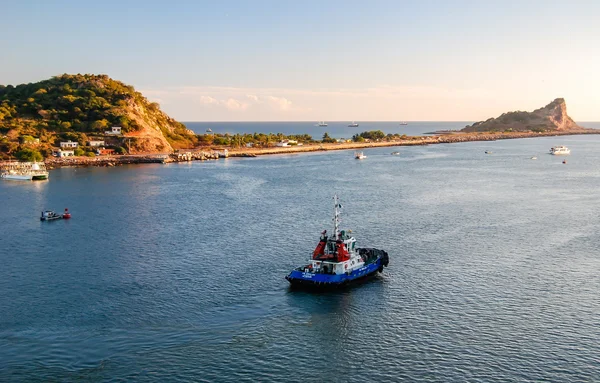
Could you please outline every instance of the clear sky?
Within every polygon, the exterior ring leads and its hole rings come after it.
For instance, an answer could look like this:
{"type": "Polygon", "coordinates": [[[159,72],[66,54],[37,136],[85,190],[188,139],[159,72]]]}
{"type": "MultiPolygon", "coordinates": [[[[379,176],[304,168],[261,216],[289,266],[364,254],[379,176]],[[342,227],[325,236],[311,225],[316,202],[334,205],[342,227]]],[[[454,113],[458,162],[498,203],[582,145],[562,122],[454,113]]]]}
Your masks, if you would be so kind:
{"type": "Polygon", "coordinates": [[[577,121],[600,121],[600,0],[574,1],[468,1],[334,0],[170,1],[4,0],[1,5],[0,84],[17,84],[42,80],[61,73],[103,73],[135,87],[174,118],[185,121],[389,120],[482,120],[510,110],[532,110],[560,97],[566,98],[569,114],[577,121]]]}

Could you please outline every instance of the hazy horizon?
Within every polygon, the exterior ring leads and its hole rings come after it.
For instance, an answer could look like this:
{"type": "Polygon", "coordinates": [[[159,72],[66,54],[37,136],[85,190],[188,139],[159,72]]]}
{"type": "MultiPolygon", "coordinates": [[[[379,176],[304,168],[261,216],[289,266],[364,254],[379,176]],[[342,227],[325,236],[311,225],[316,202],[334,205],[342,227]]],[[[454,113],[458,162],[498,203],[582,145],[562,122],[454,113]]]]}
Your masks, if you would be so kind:
{"type": "Polygon", "coordinates": [[[600,121],[600,76],[596,76],[600,55],[596,48],[600,30],[595,18],[600,12],[600,2],[493,1],[479,4],[465,0],[409,2],[383,0],[370,2],[333,0],[326,2],[311,0],[299,3],[268,1],[197,2],[123,1],[107,0],[98,8],[95,2],[60,0],[47,3],[26,0],[5,5],[3,12],[5,30],[10,31],[0,64],[0,84],[14,85],[42,80],[64,73],[101,73],[133,86],[152,101],[158,102],[166,113],[180,121],[481,121],[508,111],[537,109],[557,98],[565,98],[570,116],[576,121],[600,121]]]}

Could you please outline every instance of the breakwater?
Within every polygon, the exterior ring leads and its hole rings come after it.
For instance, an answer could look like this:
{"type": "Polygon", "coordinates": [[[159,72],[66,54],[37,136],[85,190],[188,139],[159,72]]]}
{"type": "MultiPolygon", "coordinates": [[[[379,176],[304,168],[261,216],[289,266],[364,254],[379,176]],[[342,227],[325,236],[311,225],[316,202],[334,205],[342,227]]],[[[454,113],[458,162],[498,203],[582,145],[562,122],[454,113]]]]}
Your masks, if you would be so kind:
{"type": "Polygon", "coordinates": [[[336,150],[353,150],[379,147],[402,146],[411,146],[479,141],[489,141],[569,135],[600,134],[600,130],[594,129],[586,129],[577,131],[559,132],[516,132],[494,133],[485,132],[477,133],[450,133],[433,136],[415,136],[397,140],[374,142],[315,143],[298,146],[258,148],[231,148],[219,150],[210,148],[185,151],[181,150],[175,153],[159,154],[116,155],[112,156],[49,158],[45,161],[48,168],[71,166],[103,166],[108,167],[129,164],[158,163],[169,163],[195,161],[216,160],[220,158],[237,157],[254,157],[264,155],[284,154],[336,150]]]}

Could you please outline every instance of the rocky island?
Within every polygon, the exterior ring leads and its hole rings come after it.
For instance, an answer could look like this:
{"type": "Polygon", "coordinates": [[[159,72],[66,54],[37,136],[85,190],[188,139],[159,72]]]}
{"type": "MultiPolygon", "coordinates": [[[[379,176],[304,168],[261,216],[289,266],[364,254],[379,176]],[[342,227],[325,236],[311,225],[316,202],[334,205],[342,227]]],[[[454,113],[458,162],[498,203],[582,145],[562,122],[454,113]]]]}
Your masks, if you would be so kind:
{"type": "Polygon", "coordinates": [[[532,112],[516,111],[505,113],[496,118],[491,118],[487,120],[474,123],[465,127],[461,132],[524,132],[528,131],[533,132],[557,132],[580,131],[585,129],[575,123],[572,118],[568,116],[567,112],[566,101],[562,98],[558,98],[553,101],[544,107],[537,109],[532,112]]]}

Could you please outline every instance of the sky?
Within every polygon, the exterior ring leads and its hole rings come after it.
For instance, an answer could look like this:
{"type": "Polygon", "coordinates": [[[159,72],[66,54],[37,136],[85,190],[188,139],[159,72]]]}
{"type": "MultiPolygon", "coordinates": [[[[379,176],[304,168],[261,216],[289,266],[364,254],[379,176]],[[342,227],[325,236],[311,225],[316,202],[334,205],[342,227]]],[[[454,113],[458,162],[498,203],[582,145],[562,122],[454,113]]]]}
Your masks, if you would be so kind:
{"type": "Polygon", "coordinates": [[[306,0],[248,1],[58,0],[3,0],[0,4],[3,35],[0,50],[0,85],[35,82],[63,73],[105,74],[131,85],[179,121],[475,121],[495,117],[506,111],[538,109],[559,97],[566,98],[569,115],[577,121],[600,121],[600,1],[507,0],[497,1],[306,0]]]}

